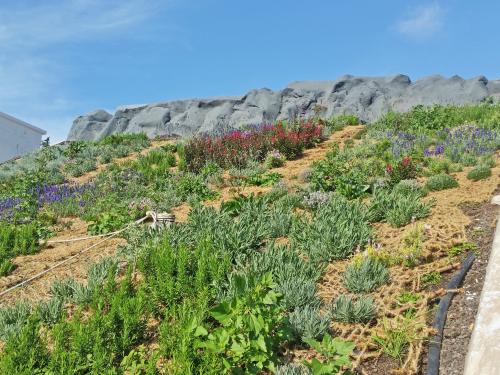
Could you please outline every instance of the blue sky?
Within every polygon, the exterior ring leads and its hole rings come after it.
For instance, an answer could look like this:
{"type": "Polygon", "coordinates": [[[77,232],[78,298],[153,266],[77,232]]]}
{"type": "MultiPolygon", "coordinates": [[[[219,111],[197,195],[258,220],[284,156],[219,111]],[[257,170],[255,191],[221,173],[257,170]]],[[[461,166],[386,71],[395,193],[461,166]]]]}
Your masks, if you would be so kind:
{"type": "Polygon", "coordinates": [[[64,140],[75,116],[100,108],[113,111],[119,106],[193,97],[243,94],[250,89],[264,87],[279,89],[294,80],[328,80],[346,74],[363,75],[408,74],[413,80],[430,74],[459,75],[468,78],[482,74],[491,79],[500,79],[500,33],[498,29],[500,2],[445,0],[428,1],[364,0],[339,1],[329,0],[256,0],[250,1],[204,0],[1,0],[0,5],[0,110],[47,129],[52,141],[64,140]]]}

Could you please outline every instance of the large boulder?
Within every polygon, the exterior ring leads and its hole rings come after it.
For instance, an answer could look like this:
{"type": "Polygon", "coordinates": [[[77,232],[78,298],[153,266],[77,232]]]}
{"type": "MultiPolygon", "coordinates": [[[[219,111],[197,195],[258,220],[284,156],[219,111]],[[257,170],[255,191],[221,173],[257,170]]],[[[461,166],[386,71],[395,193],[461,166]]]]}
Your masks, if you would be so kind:
{"type": "Polygon", "coordinates": [[[132,133],[145,132],[149,137],[162,136],[176,136],[185,137],[199,133],[212,133],[231,128],[238,128],[244,125],[318,115],[329,117],[343,113],[356,114],[363,122],[373,122],[389,110],[406,111],[416,105],[447,104],[456,104],[460,105],[478,103],[489,96],[500,98],[500,80],[489,81],[483,76],[465,80],[458,76],[447,78],[437,75],[423,78],[412,83],[407,75],[399,75],[379,77],[358,77],[346,75],[332,81],[302,81],[292,82],[282,90],[274,91],[265,88],[253,90],[240,97],[226,97],[183,100],[119,108],[113,116],[101,109],[75,119],[68,136],[68,140],[96,140],[111,134],[126,132],[132,133]]]}

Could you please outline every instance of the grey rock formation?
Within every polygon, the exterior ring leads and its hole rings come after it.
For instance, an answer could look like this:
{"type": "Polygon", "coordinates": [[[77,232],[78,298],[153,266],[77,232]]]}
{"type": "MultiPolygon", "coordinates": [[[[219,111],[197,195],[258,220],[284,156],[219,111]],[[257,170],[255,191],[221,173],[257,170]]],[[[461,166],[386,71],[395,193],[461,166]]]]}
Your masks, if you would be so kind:
{"type": "Polygon", "coordinates": [[[490,81],[481,76],[466,80],[458,76],[447,78],[438,75],[427,77],[412,83],[408,76],[400,75],[381,77],[358,77],[347,75],[333,81],[295,81],[279,92],[266,89],[252,90],[242,97],[229,97],[183,100],[119,108],[113,116],[101,109],[75,119],[67,140],[96,140],[111,134],[125,132],[143,132],[152,137],[160,135],[185,137],[202,132],[213,132],[229,128],[237,128],[243,125],[312,116],[318,114],[326,118],[343,113],[356,114],[363,122],[372,122],[389,110],[406,111],[416,105],[477,103],[489,96],[500,98],[500,80],[490,81]]]}

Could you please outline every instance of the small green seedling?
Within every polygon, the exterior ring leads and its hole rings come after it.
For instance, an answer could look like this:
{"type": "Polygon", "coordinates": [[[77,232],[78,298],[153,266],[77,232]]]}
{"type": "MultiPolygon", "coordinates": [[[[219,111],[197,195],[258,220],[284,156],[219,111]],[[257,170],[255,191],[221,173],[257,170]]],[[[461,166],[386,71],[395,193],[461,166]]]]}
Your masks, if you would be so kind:
{"type": "Polygon", "coordinates": [[[414,303],[420,300],[421,299],[421,295],[416,293],[410,292],[405,292],[400,295],[397,300],[398,300],[399,303],[404,304],[410,303],[414,303]]]}
{"type": "Polygon", "coordinates": [[[448,256],[452,257],[456,256],[472,251],[473,251],[476,255],[478,251],[478,246],[473,243],[465,242],[463,243],[457,244],[451,247],[448,251],[448,256]]]}
{"type": "Polygon", "coordinates": [[[442,275],[438,272],[436,271],[432,271],[422,276],[421,280],[424,287],[431,285],[436,285],[440,283],[442,279],[442,275]]]}

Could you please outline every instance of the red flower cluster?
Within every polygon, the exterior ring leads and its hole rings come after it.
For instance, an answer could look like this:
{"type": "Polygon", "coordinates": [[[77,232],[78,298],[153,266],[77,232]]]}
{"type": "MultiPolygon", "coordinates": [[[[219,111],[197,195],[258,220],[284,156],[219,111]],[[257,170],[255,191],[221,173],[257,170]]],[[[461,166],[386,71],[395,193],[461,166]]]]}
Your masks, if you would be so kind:
{"type": "Polygon", "coordinates": [[[402,180],[411,179],[415,179],[417,176],[417,168],[414,162],[410,156],[406,156],[401,160],[394,166],[389,163],[386,167],[386,172],[388,175],[389,179],[392,184],[395,184],[402,180]]]}
{"type": "Polygon", "coordinates": [[[251,160],[262,162],[270,150],[277,150],[288,159],[293,159],[299,157],[305,148],[309,148],[321,141],[322,125],[308,121],[288,126],[281,122],[274,124],[265,124],[248,131],[236,130],[222,136],[212,137],[194,137],[185,145],[185,159],[188,170],[197,172],[209,161],[215,162],[224,169],[232,166],[243,167],[251,160]]]}

